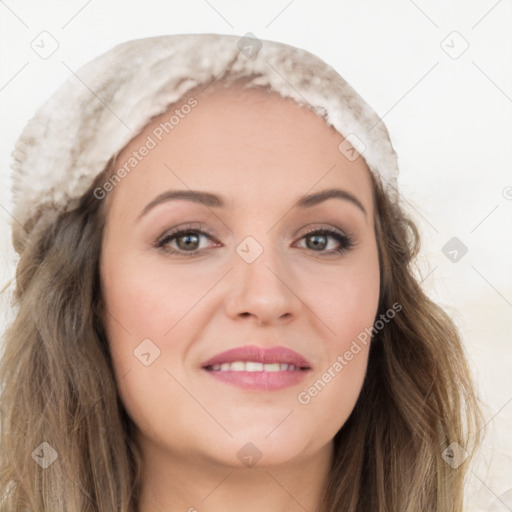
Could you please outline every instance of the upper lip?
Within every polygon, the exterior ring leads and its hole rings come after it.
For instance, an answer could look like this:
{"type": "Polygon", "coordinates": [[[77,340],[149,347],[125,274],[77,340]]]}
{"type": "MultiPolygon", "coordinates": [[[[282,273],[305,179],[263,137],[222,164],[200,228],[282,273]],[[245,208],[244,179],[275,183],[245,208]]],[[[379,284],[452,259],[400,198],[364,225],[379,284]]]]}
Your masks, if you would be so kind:
{"type": "Polygon", "coordinates": [[[310,369],[311,365],[308,360],[296,352],[288,348],[279,346],[270,348],[265,348],[252,345],[247,345],[222,352],[202,363],[202,368],[238,361],[249,362],[247,361],[260,362],[264,364],[281,363],[286,363],[297,367],[310,369]]]}

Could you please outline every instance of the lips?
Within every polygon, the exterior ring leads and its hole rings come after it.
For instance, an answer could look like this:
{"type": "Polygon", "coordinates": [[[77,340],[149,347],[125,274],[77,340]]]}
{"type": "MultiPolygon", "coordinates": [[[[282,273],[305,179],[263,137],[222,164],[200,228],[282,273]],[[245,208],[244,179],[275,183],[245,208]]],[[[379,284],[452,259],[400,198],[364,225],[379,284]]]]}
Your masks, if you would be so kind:
{"type": "Polygon", "coordinates": [[[207,371],[209,375],[225,383],[245,389],[262,390],[278,390],[297,384],[304,379],[311,369],[311,365],[308,360],[296,352],[284,347],[265,348],[250,345],[222,352],[201,364],[202,369],[207,371]]]}

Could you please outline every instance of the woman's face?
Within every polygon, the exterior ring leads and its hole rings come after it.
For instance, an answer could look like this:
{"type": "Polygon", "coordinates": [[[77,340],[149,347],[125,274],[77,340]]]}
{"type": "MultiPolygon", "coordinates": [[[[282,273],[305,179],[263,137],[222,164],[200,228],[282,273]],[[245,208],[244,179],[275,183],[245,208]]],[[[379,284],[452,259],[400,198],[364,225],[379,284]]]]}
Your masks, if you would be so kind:
{"type": "Polygon", "coordinates": [[[349,417],[360,391],[367,366],[368,345],[360,341],[375,319],[379,295],[379,266],[373,219],[372,184],[364,159],[348,160],[338,148],[344,138],[317,115],[293,102],[260,90],[213,89],[184,99],[155,120],[120,153],[115,168],[120,179],[106,184],[108,212],[101,259],[101,277],[106,308],[105,323],[121,399],[136,425],[143,450],[176,461],[186,459],[241,467],[257,462],[262,468],[330,454],[332,438],[349,417]],[[339,192],[322,197],[322,192],[335,189],[339,192]]]}

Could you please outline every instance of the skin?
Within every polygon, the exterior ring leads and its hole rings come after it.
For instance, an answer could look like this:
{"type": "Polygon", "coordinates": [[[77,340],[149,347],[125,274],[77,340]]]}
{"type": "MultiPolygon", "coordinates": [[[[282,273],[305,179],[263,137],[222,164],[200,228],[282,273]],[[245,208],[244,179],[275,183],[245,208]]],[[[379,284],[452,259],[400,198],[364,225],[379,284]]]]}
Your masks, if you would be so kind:
{"type": "MultiPolygon", "coordinates": [[[[199,104],[107,194],[107,212],[100,270],[106,312],[104,318],[121,400],[137,427],[144,466],[140,512],[171,511],[317,511],[332,458],[332,439],[351,413],[361,389],[367,365],[368,346],[361,345],[359,353],[306,405],[296,398],[327,371],[365,328],[372,327],[377,310],[380,278],[373,219],[374,207],[369,171],[362,157],[350,162],[337,148],[344,138],[311,110],[266,91],[210,88],[205,93],[193,93],[199,104]],[[263,347],[286,346],[308,359],[313,369],[302,383],[279,391],[244,390],[219,381],[200,368],[202,362],[219,353],[248,343],[263,347]],[[145,206],[161,193],[170,189],[207,191],[225,197],[225,208],[209,207],[186,200],[167,201],[156,206],[138,219],[145,206]],[[197,222],[213,236],[192,239],[195,255],[188,257],[183,237],[168,242],[168,246],[185,254],[176,255],[155,247],[158,238],[176,226],[197,222]],[[343,189],[359,200],[366,213],[349,200],[332,198],[305,210],[291,207],[300,196],[331,188],[343,189]],[[306,236],[307,230],[331,227],[351,236],[354,246],[342,253],[333,252],[341,245],[335,238],[320,236],[321,248],[314,246],[315,235],[306,236]],[[256,260],[248,264],[235,250],[250,235],[264,250],[256,260]],[[145,338],[159,348],[160,355],[147,367],[133,353],[145,338]],[[258,448],[261,458],[254,467],[247,467],[236,454],[248,441],[258,448]]],[[[169,119],[171,111],[158,117],[117,156],[118,169],[162,122],[169,119]]]]}

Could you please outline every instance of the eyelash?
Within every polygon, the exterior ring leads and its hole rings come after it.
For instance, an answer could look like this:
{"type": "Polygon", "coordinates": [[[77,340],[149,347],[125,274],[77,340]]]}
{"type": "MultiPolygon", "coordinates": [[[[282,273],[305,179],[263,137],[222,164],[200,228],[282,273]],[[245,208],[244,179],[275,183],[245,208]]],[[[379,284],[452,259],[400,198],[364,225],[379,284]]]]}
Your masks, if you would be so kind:
{"type": "MultiPolygon", "coordinates": [[[[203,235],[213,240],[213,236],[201,227],[189,225],[164,234],[156,240],[154,247],[168,253],[190,257],[196,256],[204,251],[201,250],[187,251],[172,249],[168,246],[169,242],[183,235],[188,234],[203,235]]],[[[355,244],[350,236],[328,228],[313,228],[304,234],[300,240],[312,235],[328,236],[334,239],[340,244],[340,248],[329,251],[312,251],[329,255],[342,254],[352,249],[355,244]]]]}

